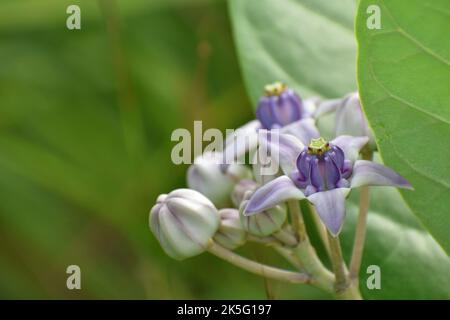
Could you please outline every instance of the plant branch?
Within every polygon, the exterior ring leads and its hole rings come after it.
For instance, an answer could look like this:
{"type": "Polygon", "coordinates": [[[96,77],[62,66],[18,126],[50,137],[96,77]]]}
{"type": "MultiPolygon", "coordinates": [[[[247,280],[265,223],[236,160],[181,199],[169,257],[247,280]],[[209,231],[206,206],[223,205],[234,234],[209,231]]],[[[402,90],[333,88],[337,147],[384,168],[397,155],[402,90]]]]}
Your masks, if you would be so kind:
{"type": "Polygon", "coordinates": [[[211,241],[208,250],[209,252],[230,263],[245,270],[260,276],[277,280],[289,282],[294,283],[308,283],[311,281],[311,277],[307,274],[289,271],[273,267],[262,264],[241,256],[219,245],[213,241],[211,241]]]}

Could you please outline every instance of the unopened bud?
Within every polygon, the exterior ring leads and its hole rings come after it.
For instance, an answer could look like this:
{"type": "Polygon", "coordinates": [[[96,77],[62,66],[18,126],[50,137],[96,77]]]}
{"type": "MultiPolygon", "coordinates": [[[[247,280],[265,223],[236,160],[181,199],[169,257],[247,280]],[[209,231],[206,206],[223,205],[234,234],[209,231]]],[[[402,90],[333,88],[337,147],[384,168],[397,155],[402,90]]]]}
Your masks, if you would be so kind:
{"type": "Polygon", "coordinates": [[[229,208],[219,210],[220,220],[221,218],[219,229],[213,238],[216,242],[225,247],[232,250],[242,245],[246,242],[247,233],[243,228],[240,220],[239,213],[238,209],[227,209],[229,208]]]}
{"type": "Polygon", "coordinates": [[[244,179],[235,185],[232,193],[231,196],[232,201],[235,206],[239,208],[240,204],[244,200],[244,196],[247,191],[255,191],[258,186],[258,185],[255,181],[248,179],[244,179]]]}
{"type": "Polygon", "coordinates": [[[203,195],[196,191],[188,189],[177,189],[166,195],[160,195],[150,212],[150,227],[166,253],[173,258],[180,260],[197,255],[203,252],[207,249],[209,241],[218,230],[220,221],[219,214],[212,202],[203,195]]]}
{"type": "Polygon", "coordinates": [[[285,223],[287,216],[287,210],[284,204],[277,205],[274,207],[265,211],[256,214],[250,215],[244,215],[244,211],[247,205],[250,196],[252,192],[247,192],[245,195],[240,207],[240,217],[244,230],[253,235],[261,237],[265,237],[271,235],[275,232],[279,231],[285,223]]]}
{"type": "Polygon", "coordinates": [[[248,177],[251,173],[249,169],[242,165],[233,164],[228,167],[227,173],[224,173],[220,166],[223,159],[220,153],[208,152],[196,158],[194,162],[189,168],[187,174],[187,183],[189,188],[199,191],[214,203],[218,207],[224,206],[228,204],[230,200],[230,194],[235,183],[241,179],[248,177]]]}

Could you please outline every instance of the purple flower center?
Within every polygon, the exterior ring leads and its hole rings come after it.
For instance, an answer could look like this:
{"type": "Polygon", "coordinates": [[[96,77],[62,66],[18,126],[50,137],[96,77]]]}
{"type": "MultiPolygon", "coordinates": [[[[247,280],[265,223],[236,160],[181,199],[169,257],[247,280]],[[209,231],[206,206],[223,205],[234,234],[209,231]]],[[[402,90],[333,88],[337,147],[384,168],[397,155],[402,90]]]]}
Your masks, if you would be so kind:
{"type": "Polygon", "coordinates": [[[303,150],[298,157],[296,163],[298,171],[293,178],[295,183],[299,188],[304,189],[307,196],[316,192],[329,190],[349,186],[348,178],[352,172],[352,165],[350,160],[346,160],[344,153],[341,148],[326,141],[322,138],[312,139],[308,147],[303,150]]]}
{"type": "Polygon", "coordinates": [[[289,124],[299,120],[303,117],[304,110],[302,102],[299,96],[291,89],[281,82],[276,82],[273,84],[265,86],[265,96],[260,98],[256,112],[256,116],[261,123],[263,128],[269,130],[283,127],[289,124]]]}

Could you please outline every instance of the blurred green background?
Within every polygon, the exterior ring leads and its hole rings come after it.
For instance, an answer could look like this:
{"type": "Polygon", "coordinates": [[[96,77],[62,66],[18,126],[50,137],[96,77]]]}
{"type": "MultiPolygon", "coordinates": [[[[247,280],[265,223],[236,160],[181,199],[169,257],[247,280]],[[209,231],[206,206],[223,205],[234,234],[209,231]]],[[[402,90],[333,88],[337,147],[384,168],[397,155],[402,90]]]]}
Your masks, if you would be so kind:
{"type": "MultiPolygon", "coordinates": [[[[148,228],[148,213],[158,195],[185,185],[185,166],[175,166],[170,159],[172,129],[181,128],[192,129],[194,120],[203,120],[203,128],[234,128],[251,119],[252,109],[244,89],[232,40],[226,2],[210,0],[84,0],[1,0],[0,6],[0,298],[101,298],[171,299],[176,298],[324,298],[323,294],[313,288],[275,283],[244,272],[208,254],[178,262],[165,255],[148,228]],[[82,290],[69,291],[66,287],[66,267],[72,264],[80,265],[82,275],[82,290]],[[66,7],[74,3],[81,7],[82,30],[66,29],[66,7]]],[[[282,265],[282,261],[257,247],[246,246],[243,251],[256,260],[282,265]]]]}

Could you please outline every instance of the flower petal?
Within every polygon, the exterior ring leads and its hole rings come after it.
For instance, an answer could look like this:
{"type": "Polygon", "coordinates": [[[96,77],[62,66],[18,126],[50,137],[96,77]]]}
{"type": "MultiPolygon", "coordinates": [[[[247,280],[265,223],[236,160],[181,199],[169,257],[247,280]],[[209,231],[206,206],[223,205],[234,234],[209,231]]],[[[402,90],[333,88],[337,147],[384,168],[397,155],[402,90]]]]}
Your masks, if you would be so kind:
{"type": "Polygon", "coordinates": [[[315,96],[314,96],[304,99],[303,100],[303,107],[304,109],[303,118],[308,117],[313,117],[313,116],[321,102],[322,102],[322,98],[315,96]]]}
{"type": "Polygon", "coordinates": [[[225,142],[225,147],[223,151],[224,159],[224,164],[229,165],[234,163],[243,164],[245,163],[245,156],[247,153],[251,153],[256,150],[258,141],[257,135],[257,131],[261,126],[261,122],[254,120],[239,128],[232,134],[228,136],[225,142]]]}
{"type": "Polygon", "coordinates": [[[337,188],[335,189],[319,192],[314,193],[309,196],[308,195],[308,199],[314,206],[321,219],[330,232],[334,236],[338,235],[342,227],[344,221],[345,215],[345,199],[350,191],[352,189],[346,188],[337,188]]]}
{"type": "Polygon", "coordinates": [[[315,124],[315,121],[311,118],[306,118],[294,122],[282,128],[282,132],[284,133],[293,135],[299,139],[304,145],[308,145],[311,139],[320,137],[320,133],[315,124]]]}
{"type": "Polygon", "coordinates": [[[365,136],[355,137],[354,136],[342,135],[329,142],[341,148],[345,155],[345,159],[350,159],[353,163],[358,158],[359,152],[367,143],[369,140],[369,138],[365,136]]]}
{"type": "Polygon", "coordinates": [[[364,185],[379,186],[392,186],[396,187],[409,189],[413,189],[409,182],[404,178],[391,169],[385,166],[371,161],[363,160],[359,160],[355,162],[355,163],[351,180],[351,187],[354,188],[359,187],[364,185]]]}
{"type": "Polygon", "coordinates": [[[277,108],[275,113],[275,117],[277,122],[280,126],[285,126],[291,123],[300,119],[301,117],[301,111],[303,108],[301,99],[290,89],[288,89],[279,96],[277,102],[277,108]]]}
{"type": "Polygon", "coordinates": [[[337,108],[342,105],[343,101],[343,99],[342,98],[338,98],[336,99],[328,100],[324,100],[319,103],[318,104],[316,109],[314,113],[314,118],[318,118],[329,113],[336,111],[337,108]]]}
{"type": "Polygon", "coordinates": [[[369,129],[367,123],[367,121],[361,108],[358,93],[352,93],[346,96],[341,106],[337,109],[336,114],[336,135],[369,136],[369,129]]]}
{"type": "Polygon", "coordinates": [[[269,129],[271,128],[274,122],[274,111],[272,105],[271,97],[264,96],[260,98],[256,112],[257,119],[261,122],[261,124],[262,128],[269,129]]]}
{"type": "Polygon", "coordinates": [[[270,131],[264,130],[259,130],[258,134],[259,146],[260,146],[259,153],[260,158],[267,160],[270,152],[270,161],[273,161],[280,166],[284,174],[288,175],[296,169],[296,161],[299,154],[303,151],[305,147],[295,136],[281,133],[277,130],[274,129],[270,131]]]}
{"type": "Polygon", "coordinates": [[[296,199],[300,200],[305,198],[305,196],[301,190],[297,188],[293,182],[289,177],[285,176],[281,176],[267,183],[267,184],[256,190],[250,198],[248,203],[244,211],[244,215],[249,215],[261,212],[268,209],[272,208],[278,204],[292,199],[296,199]]]}

